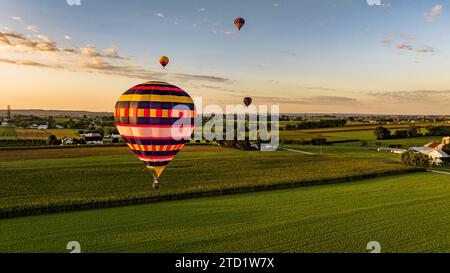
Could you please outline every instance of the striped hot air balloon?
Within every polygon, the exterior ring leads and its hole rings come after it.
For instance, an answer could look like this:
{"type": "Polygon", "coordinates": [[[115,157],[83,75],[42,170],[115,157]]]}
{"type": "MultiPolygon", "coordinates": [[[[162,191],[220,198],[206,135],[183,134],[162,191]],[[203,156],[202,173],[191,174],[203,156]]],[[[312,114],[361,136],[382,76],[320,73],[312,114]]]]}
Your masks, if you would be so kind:
{"type": "Polygon", "coordinates": [[[153,187],[158,188],[159,184],[158,179],[170,162],[184,146],[188,138],[189,140],[194,129],[194,122],[197,115],[194,103],[191,97],[186,92],[179,88],[168,83],[151,81],[131,88],[122,95],[116,105],[115,110],[115,118],[116,126],[124,141],[152,173],[154,180],[153,187]]]}

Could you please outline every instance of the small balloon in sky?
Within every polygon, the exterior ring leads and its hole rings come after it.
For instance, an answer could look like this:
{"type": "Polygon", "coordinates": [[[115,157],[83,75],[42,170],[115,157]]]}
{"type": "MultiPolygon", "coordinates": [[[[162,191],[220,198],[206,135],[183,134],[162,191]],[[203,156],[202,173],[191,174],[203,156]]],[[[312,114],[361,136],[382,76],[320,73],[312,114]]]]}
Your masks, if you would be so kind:
{"type": "Polygon", "coordinates": [[[244,98],[244,105],[247,107],[249,107],[252,103],[253,102],[251,97],[248,97],[244,98]]]}
{"type": "Polygon", "coordinates": [[[162,56],[160,59],[160,63],[163,67],[164,68],[168,65],[169,61],[169,58],[165,56],[162,56]]]}
{"type": "Polygon", "coordinates": [[[240,31],[241,29],[245,24],[245,20],[241,17],[237,17],[239,18],[235,18],[234,23],[235,27],[236,26],[240,31]]]}

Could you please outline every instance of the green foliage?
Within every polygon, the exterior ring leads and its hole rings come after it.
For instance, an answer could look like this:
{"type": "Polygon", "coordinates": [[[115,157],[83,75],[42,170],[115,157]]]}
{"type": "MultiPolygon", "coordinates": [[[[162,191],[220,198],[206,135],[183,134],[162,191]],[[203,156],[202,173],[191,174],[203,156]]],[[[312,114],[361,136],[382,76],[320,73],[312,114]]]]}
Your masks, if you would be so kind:
{"type": "Polygon", "coordinates": [[[311,139],[311,145],[325,145],[327,144],[327,140],[326,138],[321,136],[318,136],[311,139]]]}
{"type": "Polygon", "coordinates": [[[449,155],[450,155],[450,144],[447,144],[443,146],[442,151],[443,151],[449,155]]]}
{"type": "Polygon", "coordinates": [[[61,145],[61,140],[60,140],[54,135],[50,135],[47,139],[47,144],[50,145],[61,145]]]}
{"type": "Polygon", "coordinates": [[[428,134],[434,136],[450,136],[450,126],[446,126],[442,125],[440,126],[428,126],[426,129],[428,130],[428,134]]]}
{"type": "Polygon", "coordinates": [[[399,130],[395,131],[395,132],[393,137],[396,138],[406,138],[410,135],[408,135],[408,130],[399,130]]]}
{"type": "Polygon", "coordinates": [[[380,126],[376,128],[375,128],[374,132],[374,136],[375,136],[377,140],[382,140],[389,139],[391,136],[391,131],[384,127],[380,126]]]}
{"type": "Polygon", "coordinates": [[[284,129],[288,131],[293,130],[311,129],[314,128],[327,128],[338,127],[342,127],[346,125],[347,121],[343,119],[332,119],[334,120],[329,120],[309,121],[300,122],[293,124],[287,124],[284,129]]]}
{"type": "Polygon", "coordinates": [[[431,159],[426,155],[421,153],[419,153],[409,152],[409,151],[402,154],[401,159],[403,164],[421,167],[429,167],[431,163],[431,159]]]}

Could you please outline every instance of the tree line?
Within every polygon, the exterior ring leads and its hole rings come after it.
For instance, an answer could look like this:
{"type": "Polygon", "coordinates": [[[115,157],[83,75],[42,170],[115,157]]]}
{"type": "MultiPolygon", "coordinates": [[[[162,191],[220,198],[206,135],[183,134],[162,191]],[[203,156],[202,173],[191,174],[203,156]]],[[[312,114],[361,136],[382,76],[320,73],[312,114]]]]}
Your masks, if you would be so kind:
{"type": "Polygon", "coordinates": [[[312,129],[323,128],[344,127],[347,123],[348,122],[344,119],[332,119],[328,120],[310,121],[299,122],[292,124],[293,123],[287,124],[284,129],[288,131],[293,130],[312,129]]]}

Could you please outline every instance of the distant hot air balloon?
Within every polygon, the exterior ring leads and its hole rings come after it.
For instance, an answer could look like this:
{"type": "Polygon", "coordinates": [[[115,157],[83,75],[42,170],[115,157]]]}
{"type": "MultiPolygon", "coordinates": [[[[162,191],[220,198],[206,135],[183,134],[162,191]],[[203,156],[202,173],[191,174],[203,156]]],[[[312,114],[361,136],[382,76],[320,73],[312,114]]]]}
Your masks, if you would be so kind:
{"type": "Polygon", "coordinates": [[[194,129],[194,121],[197,115],[194,103],[192,99],[185,91],[168,83],[152,81],[133,87],[124,93],[116,104],[115,109],[115,118],[116,126],[124,141],[153,174],[153,188],[157,189],[159,185],[158,179],[170,162],[185,145],[186,139],[190,139],[192,133],[194,129]]]}
{"type": "Polygon", "coordinates": [[[251,97],[248,97],[244,98],[244,103],[246,107],[249,107],[252,103],[252,98],[251,97]]]}
{"type": "Polygon", "coordinates": [[[160,63],[163,67],[164,68],[168,65],[169,61],[169,58],[165,56],[162,56],[160,59],[160,63]]]}
{"type": "Polygon", "coordinates": [[[245,24],[245,20],[243,18],[239,17],[237,18],[235,18],[234,23],[235,27],[236,26],[240,31],[241,29],[245,24]]]}

